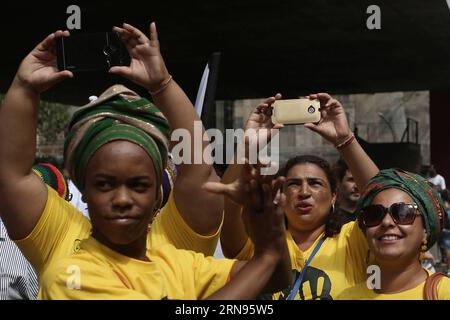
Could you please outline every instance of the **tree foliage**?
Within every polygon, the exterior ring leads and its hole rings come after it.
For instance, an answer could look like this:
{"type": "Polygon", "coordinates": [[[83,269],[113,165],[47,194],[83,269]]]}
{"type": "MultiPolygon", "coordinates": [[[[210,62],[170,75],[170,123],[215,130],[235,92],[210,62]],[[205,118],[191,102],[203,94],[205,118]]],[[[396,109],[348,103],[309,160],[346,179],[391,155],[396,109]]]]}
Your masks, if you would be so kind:
{"type": "Polygon", "coordinates": [[[70,117],[68,110],[68,106],[63,104],[41,101],[41,102],[38,114],[38,126],[37,130],[39,135],[41,144],[51,144],[56,142],[59,134],[61,134],[67,127],[69,123],[70,117]]]}
{"type": "MultiPolygon", "coordinates": [[[[49,102],[45,101],[41,101],[38,113],[38,121],[37,134],[39,135],[40,143],[44,145],[56,143],[59,135],[64,132],[68,125],[70,120],[69,106],[58,103],[49,102]]],[[[4,94],[0,94],[0,102],[2,102],[4,98],[4,94]]]]}

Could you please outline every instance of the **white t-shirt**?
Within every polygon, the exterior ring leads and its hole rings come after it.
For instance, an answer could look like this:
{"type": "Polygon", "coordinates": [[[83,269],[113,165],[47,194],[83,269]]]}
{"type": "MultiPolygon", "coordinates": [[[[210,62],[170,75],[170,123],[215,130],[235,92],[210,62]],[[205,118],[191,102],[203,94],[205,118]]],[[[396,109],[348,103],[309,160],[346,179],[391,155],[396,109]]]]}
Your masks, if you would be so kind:
{"type": "Polygon", "coordinates": [[[87,206],[88,207],[86,203],[82,201],[82,195],[75,185],[73,183],[70,179],[68,182],[69,191],[72,195],[72,197],[70,201],[69,202],[81,212],[86,218],[90,219],[87,206]]]}
{"type": "Polygon", "coordinates": [[[428,178],[428,181],[434,184],[435,185],[439,186],[442,190],[446,189],[445,179],[440,175],[438,173],[436,176],[432,178],[428,178]]]}

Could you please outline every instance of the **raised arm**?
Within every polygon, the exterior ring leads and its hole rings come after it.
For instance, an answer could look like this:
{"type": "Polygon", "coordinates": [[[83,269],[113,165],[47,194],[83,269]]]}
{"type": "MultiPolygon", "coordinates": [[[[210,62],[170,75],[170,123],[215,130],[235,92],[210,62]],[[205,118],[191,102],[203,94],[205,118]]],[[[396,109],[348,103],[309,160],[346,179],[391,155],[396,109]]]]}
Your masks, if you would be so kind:
{"type": "MultiPolygon", "coordinates": [[[[194,135],[195,122],[201,129],[201,136],[203,136],[204,128],[191,103],[187,96],[169,74],[160,51],[160,47],[155,22],[150,24],[150,38],[137,29],[125,23],[122,28],[114,27],[114,31],[118,32],[126,45],[132,59],[130,67],[112,67],[110,72],[118,74],[140,85],[149,91],[155,103],[161,110],[168,120],[172,129],[186,129],[190,134],[190,145],[192,157],[190,163],[183,163],[179,166],[180,170],[174,186],[174,194],[176,205],[184,219],[193,230],[202,235],[210,235],[216,232],[222,220],[223,200],[221,196],[203,191],[201,187],[205,183],[210,181],[214,182],[219,180],[212,165],[205,163],[202,156],[201,163],[194,164],[194,138],[202,138],[194,135]]],[[[208,143],[201,141],[201,155],[208,143]]]]}
{"type": "Polygon", "coordinates": [[[55,44],[55,38],[70,35],[67,31],[57,31],[49,36],[37,46],[33,50],[22,62],[1,106],[0,112],[0,215],[12,239],[20,239],[26,237],[34,228],[44,208],[47,197],[47,190],[43,182],[31,170],[35,158],[37,117],[40,98],[40,93],[46,90],[58,82],[73,76],[70,71],[64,71],[58,72],[56,65],[55,44]]]}
{"type": "MultiPolygon", "coordinates": [[[[238,163],[237,155],[235,155],[234,163],[229,165],[222,178],[221,183],[207,183],[204,187],[207,191],[225,195],[224,212],[225,212],[224,223],[221,234],[221,244],[223,253],[226,257],[233,258],[241,251],[248,239],[248,237],[241,217],[242,209],[245,199],[244,194],[244,184],[245,174],[244,165],[238,163]]],[[[276,135],[276,130],[281,129],[284,125],[273,125],[271,118],[271,112],[270,105],[282,97],[279,93],[264,100],[253,109],[245,125],[245,132],[249,132],[252,128],[259,136],[247,137],[244,142],[246,151],[250,150],[250,144],[259,144],[258,140],[253,138],[259,137],[270,142],[272,135],[276,135]],[[259,132],[262,128],[268,135],[260,135],[259,132]]]]}
{"type": "Polygon", "coordinates": [[[285,235],[284,215],[285,195],[278,191],[284,182],[284,176],[272,181],[272,177],[261,177],[258,173],[254,173],[255,169],[247,168],[252,174],[246,174],[250,179],[245,185],[244,189],[245,203],[243,210],[242,219],[250,237],[255,246],[255,252],[252,258],[246,262],[241,261],[234,264],[231,274],[231,280],[226,286],[209,297],[209,299],[252,299],[261,293],[274,293],[287,287],[291,282],[291,265],[285,235]]]}
{"type": "Polygon", "coordinates": [[[305,124],[305,127],[320,134],[325,139],[336,146],[342,157],[346,162],[349,168],[352,173],[358,188],[362,192],[370,179],[378,173],[379,169],[363,149],[355,138],[349,127],[345,112],[343,107],[339,101],[333,98],[328,93],[319,93],[308,96],[311,99],[318,99],[321,104],[321,114],[322,118],[319,124],[305,124]]]}

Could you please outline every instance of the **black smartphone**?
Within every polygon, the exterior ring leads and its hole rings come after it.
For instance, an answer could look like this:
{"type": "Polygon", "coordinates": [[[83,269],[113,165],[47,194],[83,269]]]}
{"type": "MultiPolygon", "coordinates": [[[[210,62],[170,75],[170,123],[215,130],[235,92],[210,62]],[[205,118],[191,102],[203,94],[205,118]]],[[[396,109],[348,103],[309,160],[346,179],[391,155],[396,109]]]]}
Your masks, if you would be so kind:
{"type": "Polygon", "coordinates": [[[129,65],[130,58],[125,46],[121,41],[118,33],[110,32],[102,33],[77,34],[67,37],[62,37],[57,39],[57,61],[59,70],[68,70],[72,72],[99,71],[107,71],[113,66],[118,66],[129,65]]]}

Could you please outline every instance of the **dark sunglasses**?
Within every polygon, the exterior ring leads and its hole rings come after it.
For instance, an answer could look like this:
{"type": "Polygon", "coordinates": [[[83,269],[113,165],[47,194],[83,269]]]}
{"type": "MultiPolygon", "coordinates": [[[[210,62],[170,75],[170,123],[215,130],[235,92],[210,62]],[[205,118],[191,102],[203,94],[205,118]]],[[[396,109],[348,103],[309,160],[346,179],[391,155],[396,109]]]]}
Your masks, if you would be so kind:
{"type": "Polygon", "coordinates": [[[380,224],[383,220],[386,214],[389,213],[395,223],[399,225],[410,225],[414,223],[416,216],[421,214],[417,211],[418,207],[415,203],[410,204],[401,202],[392,204],[389,208],[387,208],[379,204],[375,205],[370,205],[365,207],[361,209],[361,215],[364,226],[369,227],[374,227],[380,224]]]}

